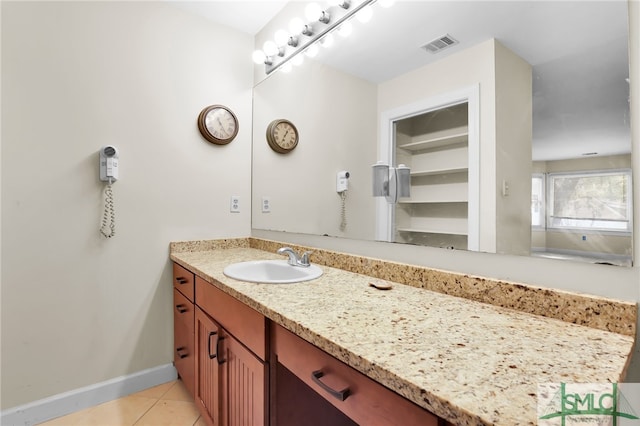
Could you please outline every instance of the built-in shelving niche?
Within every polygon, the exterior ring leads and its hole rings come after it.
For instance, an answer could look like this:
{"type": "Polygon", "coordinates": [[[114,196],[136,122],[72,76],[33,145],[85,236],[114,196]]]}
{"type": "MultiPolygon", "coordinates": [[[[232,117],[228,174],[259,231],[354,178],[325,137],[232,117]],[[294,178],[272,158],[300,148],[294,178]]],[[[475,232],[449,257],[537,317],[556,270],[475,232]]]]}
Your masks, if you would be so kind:
{"type": "Polygon", "coordinates": [[[395,122],[395,157],[398,164],[405,164],[411,168],[411,198],[400,199],[395,212],[395,241],[415,244],[458,249],[467,249],[469,228],[468,224],[469,180],[469,142],[468,103],[464,102],[400,120],[395,122]]]}

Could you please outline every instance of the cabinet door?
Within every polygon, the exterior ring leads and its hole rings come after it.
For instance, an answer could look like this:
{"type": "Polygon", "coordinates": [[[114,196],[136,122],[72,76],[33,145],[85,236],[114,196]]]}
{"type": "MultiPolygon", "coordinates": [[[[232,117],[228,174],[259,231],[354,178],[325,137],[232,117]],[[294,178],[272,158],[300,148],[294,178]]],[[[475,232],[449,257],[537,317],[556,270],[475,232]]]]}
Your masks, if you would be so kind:
{"type": "Polygon", "coordinates": [[[266,413],[265,407],[266,365],[234,338],[225,333],[223,344],[224,350],[224,357],[222,366],[223,372],[223,384],[225,391],[222,396],[223,402],[223,424],[230,426],[243,426],[247,425],[258,426],[264,425],[266,413]]]}
{"type": "Polygon", "coordinates": [[[221,396],[222,383],[221,370],[218,357],[223,353],[221,347],[223,340],[222,329],[200,309],[196,306],[195,321],[196,369],[195,374],[195,401],[203,417],[209,425],[221,425],[221,411],[222,401],[221,396]]]}

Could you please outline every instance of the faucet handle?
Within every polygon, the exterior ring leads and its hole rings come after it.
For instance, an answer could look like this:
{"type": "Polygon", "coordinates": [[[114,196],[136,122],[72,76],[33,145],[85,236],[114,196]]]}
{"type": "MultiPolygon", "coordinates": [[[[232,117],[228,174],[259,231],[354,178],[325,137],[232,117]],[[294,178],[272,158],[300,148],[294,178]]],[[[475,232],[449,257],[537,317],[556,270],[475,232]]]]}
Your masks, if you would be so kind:
{"type": "Polygon", "coordinates": [[[300,264],[305,266],[309,266],[310,265],[309,256],[314,252],[312,251],[305,251],[302,255],[300,259],[300,264]]]}

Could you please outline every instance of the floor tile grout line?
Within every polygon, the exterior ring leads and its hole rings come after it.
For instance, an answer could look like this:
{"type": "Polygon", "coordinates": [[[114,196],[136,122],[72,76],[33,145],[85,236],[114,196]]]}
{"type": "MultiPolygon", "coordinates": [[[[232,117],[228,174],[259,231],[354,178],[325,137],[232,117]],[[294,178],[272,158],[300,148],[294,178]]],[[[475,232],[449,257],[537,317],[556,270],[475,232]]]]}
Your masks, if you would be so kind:
{"type": "Polygon", "coordinates": [[[148,409],[131,424],[131,426],[135,426],[145,415],[149,413],[153,407],[157,405],[160,400],[160,398],[158,398],[148,409]]]}
{"type": "Polygon", "coordinates": [[[179,380],[174,380],[172,385],[157,399],[161,399],[168,393],[177,385],[178,385],[179,380]]]}

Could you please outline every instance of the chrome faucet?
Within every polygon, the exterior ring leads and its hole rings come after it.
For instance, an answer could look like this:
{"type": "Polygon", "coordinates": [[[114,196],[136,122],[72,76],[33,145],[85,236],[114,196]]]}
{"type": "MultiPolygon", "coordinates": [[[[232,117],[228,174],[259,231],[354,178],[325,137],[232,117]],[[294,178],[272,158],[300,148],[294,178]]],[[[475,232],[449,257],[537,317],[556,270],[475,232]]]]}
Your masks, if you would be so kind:
{"type": "Polygon", "coordinates": [[[308,251],[304,252],[300,257],[291,247],[283,247],[279,249],[278,248],[277,253],[283,255],[285,254],[289,256],[288,263],[289,265],[301,267],[306,267],[310,266],[309,256],[312,252],[308,251]]]}

